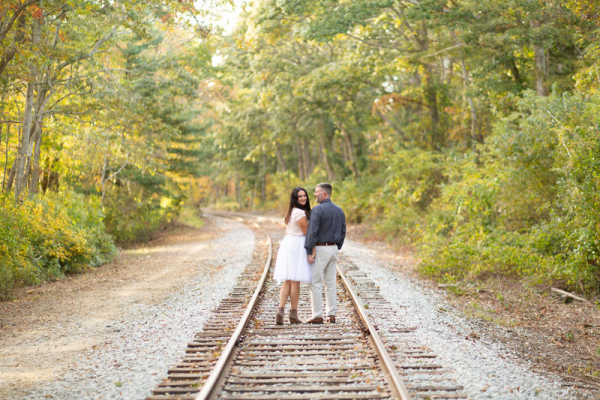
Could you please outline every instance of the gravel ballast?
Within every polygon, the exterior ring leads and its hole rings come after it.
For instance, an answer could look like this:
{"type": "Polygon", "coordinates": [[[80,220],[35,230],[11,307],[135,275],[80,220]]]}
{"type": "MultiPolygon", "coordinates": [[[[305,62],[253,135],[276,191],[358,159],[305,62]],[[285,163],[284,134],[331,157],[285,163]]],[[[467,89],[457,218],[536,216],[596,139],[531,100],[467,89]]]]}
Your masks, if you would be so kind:
{"type": "MultiPolygon", "coordinates": [[[[344,246],[340,263],[350,260],[378,286],[382,296],[394,306],[395,312],[404,324],[415,327],[415,335],[438,356],[439,363],[449,370],[449,374],[453,380],[464,387],[464,392],[473,399],[591,399],[590,395],[562,386],[559,377],[544,376],[531,370],[531,366],[498,344],[486,341],[479,331],[477,325],[444,302],[436,292],[403,275],[399,270],[393,270],[385,266],[385,261],[379,260],[377,252],[359,243],[348,240],[344,246]]],[[[380,332],[385,332],[385,325],[379,325],[380,332]]],[[[385,318],[379,318],[380,323],[385,324],[385,318]]]]}

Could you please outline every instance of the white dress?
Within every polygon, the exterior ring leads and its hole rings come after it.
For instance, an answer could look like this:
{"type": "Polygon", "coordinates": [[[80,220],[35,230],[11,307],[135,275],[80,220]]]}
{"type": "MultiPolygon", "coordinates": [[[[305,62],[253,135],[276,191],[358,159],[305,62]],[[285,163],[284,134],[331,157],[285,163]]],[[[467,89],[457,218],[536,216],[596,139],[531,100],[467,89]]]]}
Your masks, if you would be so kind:
{"type": "Polygon", "coordinates": [[[297,208],[293,208],[289,223],[286,227],[286,234],[279,247],[273,277],[279,284],[287,280],[303,282],[301,283],[311,283],[311,267],[307,260],[307,253],[304,247],[305,240],[305,236],[297,223],[301,218],[306,216],[304,211],[297,208]]]}

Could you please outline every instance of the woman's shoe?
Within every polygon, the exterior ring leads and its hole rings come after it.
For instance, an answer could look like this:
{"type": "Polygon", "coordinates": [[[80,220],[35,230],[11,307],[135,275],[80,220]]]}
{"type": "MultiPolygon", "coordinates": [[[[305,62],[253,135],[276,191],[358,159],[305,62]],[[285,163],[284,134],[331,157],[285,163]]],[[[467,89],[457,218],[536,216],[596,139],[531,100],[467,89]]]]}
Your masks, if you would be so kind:
{"type": "Polygon", "coordinates": [[[290,311],[289,320],[291,324],[302,324],[302,321],[298,318],[297,311],[298,310],[292,309],[290,311]]]}
{"type": "Polygon", "coordinates": [[[276,316],[276,324],[279,325],[283,325],[284,323],[284,307],[279,307],[276,316]]]}

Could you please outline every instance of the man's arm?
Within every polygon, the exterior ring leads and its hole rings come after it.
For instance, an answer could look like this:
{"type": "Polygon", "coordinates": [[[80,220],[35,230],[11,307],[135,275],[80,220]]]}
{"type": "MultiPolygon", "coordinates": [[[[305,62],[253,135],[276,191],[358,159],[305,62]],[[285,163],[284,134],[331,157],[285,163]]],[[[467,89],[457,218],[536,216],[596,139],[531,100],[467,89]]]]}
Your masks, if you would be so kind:
{"type": "Polygon", "coordinates": [[[339,244],[338,242],[338,249],[342,250],[340,249],[342,248],[345,238],[346,234],[346,230],[345,215],[342,210],[341,215],[342,213],[341,237],[341,240],[339,244]]]}
{"type": "Polygon", "coordinates": [[[315,207],[311,213],[311,217],[309,221],[308,230],[306,234],[305,244],[304,246],[307,252],[307,255],[312,255],[313,249],[317,242],[320,219],[319,208],[315,207]]]}

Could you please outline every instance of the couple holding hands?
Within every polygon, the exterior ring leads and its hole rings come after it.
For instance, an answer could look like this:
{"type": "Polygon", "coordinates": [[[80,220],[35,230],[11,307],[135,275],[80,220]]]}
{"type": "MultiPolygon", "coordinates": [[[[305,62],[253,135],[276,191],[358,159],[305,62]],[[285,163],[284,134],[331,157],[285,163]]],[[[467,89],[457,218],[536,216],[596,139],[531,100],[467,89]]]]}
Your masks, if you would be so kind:
{"type": "Polygon", "coordinates": [[[312,308],[312,318],[306,323],[315,324],[322,324],[324,320],[322,310],[322,291],[324,286],[326,290],[327,317],[330,323],[335,323],[337,306],[336,287],[336,262],[338,258],[338,250],[342,247],[346,233],[345,216],[341,208],[331,201],[332,187],[329,183],[319,183],[315,189],[314,196],[319,204],[311,210],[307,191],[301,187],[294,188],[291,193],[289,207],[284,221],[286,225],[286,234],[279,247],[273,278],[281,285],[279,307],[276,316],[276,323],[281,326],[284,322],[284,308],[288,298],[292,299],[289,317],[290,324],[302,323],[297,314],[300,282],[309,284],[310,300],[312,308]]]}

